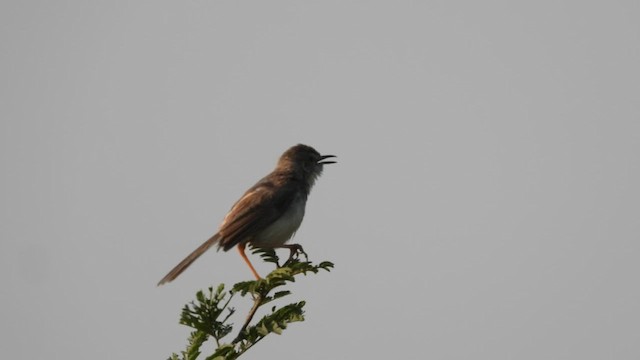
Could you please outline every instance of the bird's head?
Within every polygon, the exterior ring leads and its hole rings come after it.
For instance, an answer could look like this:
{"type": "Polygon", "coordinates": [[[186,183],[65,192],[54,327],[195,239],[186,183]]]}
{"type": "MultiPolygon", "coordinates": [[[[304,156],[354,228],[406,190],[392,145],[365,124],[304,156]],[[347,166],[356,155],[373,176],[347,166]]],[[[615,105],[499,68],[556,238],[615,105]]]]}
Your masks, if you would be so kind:
{"type": "Polygon", "coordinates": [[[301,176],[312,186],[316,178],[321,175],[324,165],[336,163],[334,160],[328,160],[337,157],[334,155],[322,155],[312,147],[302,144],[298,144],[285,151],[279,159],[277,168],[294,172],[297,176],[301,176]]]}

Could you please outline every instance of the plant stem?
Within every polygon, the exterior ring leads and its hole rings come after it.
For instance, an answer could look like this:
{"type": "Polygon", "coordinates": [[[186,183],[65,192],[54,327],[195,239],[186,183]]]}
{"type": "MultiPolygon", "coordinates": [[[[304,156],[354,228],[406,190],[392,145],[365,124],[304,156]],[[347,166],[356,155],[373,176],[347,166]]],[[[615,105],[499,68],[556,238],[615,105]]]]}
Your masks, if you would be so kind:
{"type": "Polygon", "coordinates": [[[247,318],[244,324],[240,330],[237,336],[233,341],[234,344],[242,340],[242,335],[248,326],[251,321],[257,310],[262,304],[264,298],[263,294],[259,293],[254,300],[254,303],[251,309],[248,314],[247,318]]]}

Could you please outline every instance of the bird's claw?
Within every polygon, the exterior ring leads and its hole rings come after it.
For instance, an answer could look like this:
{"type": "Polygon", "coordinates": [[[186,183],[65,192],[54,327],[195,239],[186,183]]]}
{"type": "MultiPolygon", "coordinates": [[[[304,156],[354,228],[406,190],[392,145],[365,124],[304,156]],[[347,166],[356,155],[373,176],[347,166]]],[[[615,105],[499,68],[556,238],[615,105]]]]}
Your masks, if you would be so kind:
{"type": "Polygon", "coordinates": [[[290,255],[288,259],[283,266],[285,266],[294,260],[298,260],[301,253],[305,258],[305,261],[308,261],[308,256],[306,252],[304,251],[302,246],[298,244],[292,244],[288,246],[286,247],[288,247],[290,251],[290,255]]]}

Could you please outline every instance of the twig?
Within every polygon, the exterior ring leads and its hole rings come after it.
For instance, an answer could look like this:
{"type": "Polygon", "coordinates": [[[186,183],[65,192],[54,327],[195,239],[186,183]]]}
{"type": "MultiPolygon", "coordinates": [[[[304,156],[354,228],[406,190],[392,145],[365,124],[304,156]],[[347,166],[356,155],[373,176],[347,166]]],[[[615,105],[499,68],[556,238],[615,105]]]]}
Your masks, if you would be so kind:
{"type": "Polygon", "coordinates": [[[264,297],[261,293],[259,293],[254,300],[254,302],[253,306],[249,312],[246,320],[244,324],[240,330],[237,336],[233,341],[232,343],[234,344],[242,340],[244,331],[245,331],[255,314],[257,310],[262,304],[264,297]]]}

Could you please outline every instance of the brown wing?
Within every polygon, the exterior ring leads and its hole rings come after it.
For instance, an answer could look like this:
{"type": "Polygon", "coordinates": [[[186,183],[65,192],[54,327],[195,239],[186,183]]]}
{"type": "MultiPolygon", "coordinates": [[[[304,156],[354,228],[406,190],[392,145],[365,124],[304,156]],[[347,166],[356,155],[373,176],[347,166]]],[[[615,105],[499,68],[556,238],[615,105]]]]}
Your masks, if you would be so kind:
{"type": "Polygon", "coordinates": [[[297,190],[296,186],[290,182],[283,186],[275,184],[267,177],[260,181],[245,193],[241,199],[237,201],[225,218],[219,230],[221,237],[219,244],[225,251],[230,249],[241,242],[251,240],[252,236],[259,233],[279,218],[289,208],[295,197],[297,190]]]}

